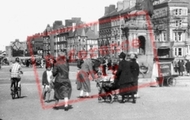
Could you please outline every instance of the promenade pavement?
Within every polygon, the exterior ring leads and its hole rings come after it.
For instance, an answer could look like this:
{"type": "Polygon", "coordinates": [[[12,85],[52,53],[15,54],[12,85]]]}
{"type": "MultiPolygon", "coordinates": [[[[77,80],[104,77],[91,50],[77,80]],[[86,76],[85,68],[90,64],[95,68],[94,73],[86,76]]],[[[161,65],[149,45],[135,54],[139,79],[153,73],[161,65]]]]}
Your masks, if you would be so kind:
{"type": "MultiPolygon", "coordinates": [[[[77,98],[80,92],[76,90],[75,80],[77,69],[74,67],[70,67],[70,77],[72,85],[73,90],[71,100],[77,101],[72,104],[72,109],[66,112],[62,108],[59,110],[47,109],[43,109],[40,100],[39,88],[40,84],[36,83],[36,78],[40,78],[39,79],[41,83],[41,77],[43,70],[45,69],[37,68],[36,75],[32,68],[24,68],[24,74],[22,78],[22,98],[18,99],[12,100],[10,94],[10,85],[8,67],[1,69],[0,72],[0,96],[0,119],[5,120],[64,120],[73,120],[77,119],[84,120],[120,120],[184,120],[190,118],[189,112],[190,94],[188,94],[190,91],[189,86],[180,86],[176,85],[175,87],[149,87],[148,82],[149,84],[149,79],[140,79],[139,82],[140,87],[139,92],[140,98],[137,99],[137,103],[133,104],[129,102],[122,104],[115,102],[111,104],[107,103],[98,103],[97,98],[94,98],[86,100],[82,100],[77,98]]],[[[91,95],[97,95],[98,91],[95,82],[91,81],[91,86],[92,90],[91,95]]],[[[49,103],[45,103],[45,105],[53,105],[54,101],[49,103]]],[[[53,90],[51,94],[51,99],[53,99],[53,90]]]]}

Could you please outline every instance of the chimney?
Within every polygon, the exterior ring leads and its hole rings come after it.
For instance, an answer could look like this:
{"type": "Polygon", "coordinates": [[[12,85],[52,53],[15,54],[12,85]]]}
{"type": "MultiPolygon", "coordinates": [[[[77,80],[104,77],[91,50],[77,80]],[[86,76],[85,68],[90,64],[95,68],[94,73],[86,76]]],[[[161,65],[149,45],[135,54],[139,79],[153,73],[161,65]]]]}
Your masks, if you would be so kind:
{"type": "Polygon", "coordinates": [[[122,1],[118,1],[117,4],[117,11],[119,11],[123,10],[123,2],[122,1]]]}
{"type": "Polygon", "coordinates": [[[130,4],[130,0],[124,0],[123,3],[123,7],[124,11],[125,9],[129,8],[130,4]]]}
{"type": "Polygon", "coordinates": [[[136,3],[136,0],[128,0],[130,1],[130,5],[129,8],[135,7],[136,3]]]}
{"type": "Polygon", "coordinates": [[[71,26],[72,26],[72,20],[68,19],[66,20],[65,21],[65,25],[66,27],[71,26]]]}
{"type": "Polygon", "coordinates": [[[53,25],[53,29],[55,29],[62,25],[62,21],[54,21],[53,25]]]}
{"type": "Polygon", "coordinates": [[[113,12],[115,9],[115,5],[109,5],[109,13],[113,12]]]}
{"type": "Polygon", "coordinates": [[[107,6],[105,7],[105,11],[104,15],[108,15],[109,13],[109,7],[107,6]]]}
{"type": "Polygon", "coordinates": [[[76,23],[81,21],[81,18],[79,17],[72,17],[72,21],[76,23]]]}

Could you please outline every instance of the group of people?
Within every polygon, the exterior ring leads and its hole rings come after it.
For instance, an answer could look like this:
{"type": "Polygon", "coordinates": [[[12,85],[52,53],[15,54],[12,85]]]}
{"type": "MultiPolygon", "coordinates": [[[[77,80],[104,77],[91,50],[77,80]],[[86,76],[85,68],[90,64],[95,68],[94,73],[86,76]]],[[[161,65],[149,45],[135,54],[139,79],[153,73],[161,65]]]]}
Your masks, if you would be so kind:
{"type": "MultiPolygon", "coordinates": [[[[119,93],[122,97],[121,103],[125,103],[125,95],[130,93],[131,94],[133,99],[133,103],[136,103],[136,99],[134,95],[137,93],[138,87],[138,86],[139,65],[136,61],[137,56],[134,54],[129,55],[131,56],[126,56],[126,54],[122,52],[119,56],[120,60],[118,64],[116,63],[109,65],[101,60],[100,59],[96,59],[90,58],[83,59],[83,62],[81,62],[81,66],[78,72],[76,80],[77,90],[80,90],[80,93],[79,98],[87,98],[94,97],[90,95],[91,90],[91,86],[90,84],[91,80],[96,81],[98,77],[97,74],[99,72],[105,72],[101,69],[101,66],[106,65],[106,69],[107,73],[106,74],[102,74],[104,78],[110,74],[113,74],[110,76],[114,76],[114,82],[119,90],[119,93]],[[108,71],[112,70],[115,72],[110,72],[108,71]]],[[[64,107],[66,111],[69,110],[69,100],[71,96],[72,91],[72,87],[71,82],[69,78],[69,64],[65,52],[59,52],[58,57],[55,61],[50,61],[46,63],[46,69],[43,74],[42,77],[42,83],[44,90],[43,94],[43,98],[46,99],[46,94],[48,99],[44,101],[49,102],[50,94],[50,93],[53,88],[54,90],[54,94],[55,104],[54,109],[59,109],[59,100],[63,99],[64,101],[64,107]]],[[[16,63],[15,65],[17,68],[19,72],[21,68],[19,64],[19,60],[16,59],[16,63]]],[[[13,67],[12,70],[14,69],[13,67]]]]}
{"type": "Polygon", "coordinates": [[[174,64],[174,68],[175,72],[178,72],[179,74],[179,76],[184,76],[185,74],[185,70],[188,76],[190,75],[190,61],[188,60],[186,60],[186,62],[183,60],[178,60],[180,61],[176,61],[174,64]]]}
{"type": "Polygon", "coordinates": [[[101,70],[103,77],[111,76],[115,76],[113,77],[115,85],[119,90],[119,93],[122,97],[121,103],[124,103],[125,101],[125,95],[129,95],[130,94],[132,95],[133,103],[136,103],[136,99],[135,94],[137,94],[138,86],[139,66],[137,62],[136,61],[137,56],[134,54],[129,55],[131,56],[126,56],[126,54],[122,52],[119,56],[120,60],[118,64],[118,66],[115,64],[113,64],[109,65],[109,62],[104,63],[106,62],[100,61],[99,63],[95,62],[93,62],[93,60],[89,58],[84,60],[84,61],[81,66],[77,75],[77,79],[76,83],[77,85],[77,89],[81,91],[80,92],[79,98],[86,98],[93,97],[88,94],[91,92],[90,81],[93,80],[92,81],[97,79],[96,74],[100,72],[97,71],[101,70]],[[110,73],[114,75],[109,75],[110,73]],[[92,79],[90,79],[90,74],[92,79]],[[98,69],[98,68],[102,68],[103,69],[98,69]],[[109,71],[113,71],[114,72],[109,72],[109,71]],[[106,71],[105,73],[105,69],[106,67],[106,71]]]}
{"type": "Polygon", "coordinates": [[[54,109],[59,109],[59,104],[58,106],[59,100],[64,99],[65,105],[64,103],[64,107],[66,111],[68,110],[70,106],[69,106],[68,102],[71,96],[72,89],[71,82],[69,78],[69,65],[66,57],[66,53],[64,52],[59,52],[58,57],[56,60],[56,61],[51,59],[47,60],[46,63],[46,69],[43,74],[42,77],[42,85],[44,86],[43,99],[45,99],[47,93],[47,98],[46,102],[49,102],[50,94],[51,90],[54,89],[54,96],[55,104],[54,109]]]}

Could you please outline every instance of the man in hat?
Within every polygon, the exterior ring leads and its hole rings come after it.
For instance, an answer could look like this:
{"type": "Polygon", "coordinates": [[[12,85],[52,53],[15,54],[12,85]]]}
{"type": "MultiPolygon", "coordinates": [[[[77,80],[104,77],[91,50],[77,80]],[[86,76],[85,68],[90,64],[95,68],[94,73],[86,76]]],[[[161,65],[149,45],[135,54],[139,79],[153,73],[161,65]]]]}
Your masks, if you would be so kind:
{"type": "Polygon", "coordinates": [[[126,54],[123,52],[121,52],[119,56],[119,57],[121,61],[120,60],[118,70],[116,74],[116,75],[118,82],[117,82],[118,84],[119,90],[120,88],[119,92],[122,97],[122,99],[121,103],[124,103],[125,102],[124,97],[124,96],[129,94],[130,93],[130,89],[132,80],[132,76],[131,71],[130,62],[125,60],[126,54]]]}

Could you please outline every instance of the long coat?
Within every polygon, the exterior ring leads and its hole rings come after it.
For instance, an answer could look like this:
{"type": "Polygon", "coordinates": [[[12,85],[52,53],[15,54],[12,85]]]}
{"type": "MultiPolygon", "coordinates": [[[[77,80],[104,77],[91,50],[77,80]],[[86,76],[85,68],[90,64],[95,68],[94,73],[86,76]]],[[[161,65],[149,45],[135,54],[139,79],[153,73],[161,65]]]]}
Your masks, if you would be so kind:
{"type": "Polygon", "coordinates": [[[130,92],[129,88],[131,87],[131,84],[133,80],[132,81],[132,76],[131,71],[130,62],[125,60],[122,60],[119,64],[118,70],[116,74],[118,82],[117,82],[120,89],[120,94],[126,94],[130,92]]]}
{"type": "Polygon", "coordinates": [[[132,60],[131,61],[131,70],[133,81],[136,82],[138,81],[139,71],[139,66],[135,59],[134,59],[132,60]]]}
{"type": "Polygon", "coordinates": [[[186,70],[190,70],[190,62],[188,61],[185,66],[186,66],[186,70]]]}
{"type": "Polygon", "coordinates": [[[181,61],[178,62],[179,70],[181,72],[183,72],[185,70],[184,65],[185,64],[181,61]]]}
{"type": "Polygon", "coordinates": [[[86,92],[91,92],[91,89],[89,75],[91,75],[94,80],[95,78],[95,77],[94,73],[92,60],[89,58],[88,60],[87,58],[81,66],[81,69],[79,71],[77,75],[77,82],[76,80],[77,85],[77,89],[80,90],[84,90],[86,92]]]}
{"type": "Polygon", "coordinates": [[[136,93],[138,90],[138,82],[139,70],[139,66],[135,59],[132,59],[131,62],[131,70],[133,82],[132,87],[133,85],[132,90],[132,91],[136,93]]]}
{"type": "Polygon", "coordinates": [[[69,77],[69,64],[67,62],[65,57],[60,57],[57,61],[53,69],[53,76],[55,77],[54,88],[55,92],[54,97],[56,100],[63,99],[66,97],[70,98],[72,90],[71,83],[69,77]]]}

